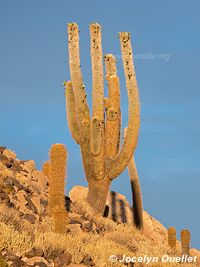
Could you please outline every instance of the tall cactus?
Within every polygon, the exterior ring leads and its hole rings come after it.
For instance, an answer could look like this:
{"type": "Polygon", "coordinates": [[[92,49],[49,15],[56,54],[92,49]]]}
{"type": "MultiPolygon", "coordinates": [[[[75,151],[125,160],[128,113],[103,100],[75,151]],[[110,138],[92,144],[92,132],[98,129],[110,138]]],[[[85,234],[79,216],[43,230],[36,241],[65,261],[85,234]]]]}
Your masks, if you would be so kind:
{"type": "Polygon", "coordinates": [[[177,242],[176,235],[176,229],[173,227],[169,227],[168,230],[168,244],[170,248],[171,248],[173,252],[176,252],[176,240],[177,242]]]}
{"type": "Polygon", "coordinates": [[[67,155],[67,151],[64,145],[62,144],[54,144],[51,148],[49,153],[50,159],[49,185],[49,212],[52,219],[54,230],[60,233],[61,233],[65,232],[66,226],[69,222],[69,220],[65,205],[64,191],[65,185],[66,167],[67,155]]]}
{"type": "Polygon", "coordinates": [[[133,156],[128,165],[128,169],[131,185],[132,194],[134,218],[135,226],[139,229],[143,229],[143,212],[142,195],[140,185],[139,178],[136,166],[134,157],[133,156]]]}
{"type": "Polygon", "coordinates": [[[190,231],[186,229],[185,229],[181,231],[181,238],[182,250],[182,254],[184,255],[188,255],[189,257],[190,253],[190,242],[191,240],[190,231]]]}
{"type": "MultiPolygon", "coordinates": [[[[133,156],[128,165],[128,171],[130,179],[132,194],[132,200],[133,206],[132,208],[134,217],[134,221],[135,225],[137,228],[142,230],[143,228],[143,211],[142,194],[140,184],[139,177],[135,161],[134,156],[133,156]]],[[[125,138],[127,130],[127,128],[125,128],[124,131],[124,135],[123,137],[125,138]]]]}
{"type": "Polygon", "coordinates": [[[121,45],[122,57],[126,80],[126,84],[129,102],[128,101],[129,116],[127,134],[120,152],[120,145],[121,112],[120,109],[120,95],[119,80],[116,69],[116,61],[114,56],[110,54],[104,57],[106,68],[106,77],[108,84],[108,98],[104,100],[103,60],[101,38],[101,28],[99,24],[93,22],[90,26],[90,38],[92,70],[92,114],[91,118],[86,98],[86,94],[81,71],[79,49],[79,32],[77,24],[73,23],[68,23],[68,37],[69,61],[71,80],[65,83],[66,95],[67,115],[68,125],[73,138],[80,146],[85,173],[89,186],[88,201],[96,213],[103,214],[107,197],[111,182],[115,178],[120,175],[127,166],[131,159],[137,144],[140,121],[139,96],[133,62],[132,50],[130,40],[130,33],[124,32],[119,33],[119,37],[121,45]]]}

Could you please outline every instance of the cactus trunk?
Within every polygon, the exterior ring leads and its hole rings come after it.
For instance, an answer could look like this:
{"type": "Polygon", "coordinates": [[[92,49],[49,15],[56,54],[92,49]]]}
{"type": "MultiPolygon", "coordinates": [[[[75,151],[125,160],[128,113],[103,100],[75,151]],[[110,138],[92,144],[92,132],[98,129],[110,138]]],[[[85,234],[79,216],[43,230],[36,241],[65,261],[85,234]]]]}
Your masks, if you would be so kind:
{"type": "Polygon", "coordinates": [[[95,179],[91,179],[88,186],[89,189],[88,194],[88,201],[91,206],[95,212],[96,213],[102,215],[104,214],[104,212],[106,204],[107,197],[109,190],[111,182],[111,180],[110,180],[106,178],[99,180],[95,179]]]}

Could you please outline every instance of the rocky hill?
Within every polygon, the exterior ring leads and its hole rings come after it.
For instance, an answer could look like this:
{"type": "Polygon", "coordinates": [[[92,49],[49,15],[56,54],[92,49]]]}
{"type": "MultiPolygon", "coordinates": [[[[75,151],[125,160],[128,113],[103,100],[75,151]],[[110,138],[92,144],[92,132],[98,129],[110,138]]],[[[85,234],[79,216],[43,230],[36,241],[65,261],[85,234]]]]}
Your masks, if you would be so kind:
{"type": "MultiPolygon", "coordinates": [[[[70,224],[66,226],[66,234],[61,234],[55,233],[52,228],[51,219],[48,213],[48,177],[36,169],[35,164],[33,160],[25,161],[17,159],[15,153],[9,150],[4,147],[0,147],[0,266],[11,266],[16,267],[20,266],[57,267],[94,266],[98,267],[121,266],[145,266],[147,263],[134,263],[120,262],[124,255],[138,257],[143,257],[147,255],[161,259],[163,255],[170,255],[170,251],[167,245],[167,232],[163,225],[153,218],[146,212],[144,212],[144,229],[142,233],[133,227],[133,216],[128,202],[124,196],[115,192],[110,192],[107,201],[104,218],[94,215],[86,201],[87,188],[79,186],[74,187],[66,199],[66,205],[70,220],[70,224]],[[115,255],[115,259],[109,257],[115,255]]],[[[151,263],[147,266],[186,266],[190,267],[195,266],[199,266],[199,263],[189,264],[186,265],[173,263],[164,263],[160,262],[151,263]]],[[[193,249],[191,255],[200,257],[200,252],[193,249]]],[[[181,249],[178,241],[177,246],[178,246],[177,255],[181,254],[181,249]]]]}

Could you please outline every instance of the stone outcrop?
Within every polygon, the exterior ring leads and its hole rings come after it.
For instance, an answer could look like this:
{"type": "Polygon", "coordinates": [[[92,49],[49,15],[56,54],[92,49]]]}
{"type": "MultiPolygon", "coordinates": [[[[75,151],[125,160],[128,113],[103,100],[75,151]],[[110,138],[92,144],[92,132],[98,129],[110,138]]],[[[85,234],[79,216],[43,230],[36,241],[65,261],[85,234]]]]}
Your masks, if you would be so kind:
{"type": "Polygon", "coordinates": [[[0,158],[0,209],[4,211],[5,214],[13,214],[14,217],[20,221],[21,228],[29,230],[32,229],[35,231],[38,231],[40,226],[46,219],[46,209],[48,201],[48,178],[35,168],[35,163],[33,160],[27,161],[21,161],[17,159],[15,154],[6,149],[1,149],[0,158]]]}
{"type": "MultiPolygon", "coordinates": [[[[133,214],[130,207],[129,203],[124,195],[112,191],[108,194],[106,206],[107,204],[107,206],[104,213],[105,217],[109,218],[117,222],[121,223],[125,223],[133,225],[134,223],[133,214]]],[[[144,212],[144,234],[153,240],[153,241],[158,243],[163,242],[167,240],[167,232],[165,227],[159,222],[151,216],[145,211],[144,212]]],[[[74,186],[68,195],[73,203],[82,203],[85,198],[86,200],[88,190],[87,187],[79,186],[74,186]]]]}

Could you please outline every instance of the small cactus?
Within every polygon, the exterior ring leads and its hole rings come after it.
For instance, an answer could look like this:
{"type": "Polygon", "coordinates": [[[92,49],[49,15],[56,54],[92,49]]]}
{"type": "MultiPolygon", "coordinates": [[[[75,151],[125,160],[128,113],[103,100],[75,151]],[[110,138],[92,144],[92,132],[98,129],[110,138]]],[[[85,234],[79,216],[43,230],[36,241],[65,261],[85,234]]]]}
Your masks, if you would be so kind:
{"type": "Polygon", "coordinates": [[[188,255],[189,257],[190,253],[190,242],[191,240],[190,231],[186,229],[185,229],[181,231],[181,238],[182,250],[182,254],[184,255],[188,255]]]}
{"type": "Polygon", "coordinates": [[[176,239],[177,241],[176,236],[176,229],[173,227],[169,227],[168,232],[168,244],[171,249],[175,252],[176,252],[176,239]]]}
{"type": "Polygon", "coordinates": [[[69,220],[65,205],[64,191],[65,185],[66,167],[67,155],[67,151],[64,145],[62,144],[53,144],[50,150],[50,163],[49,186],[49,209],[50,215],[52,219],[54,230],[60,233],[64,233],[66,228],[66,225],[69,224],[69,220]]]}
{"type": "Polygon", "coordinates": [[[45,164],[42,165],[42,171],[45,176],[49,177],[50,169],[50,163],[51,162],[47,161],[43,163],[45,164]]]}

